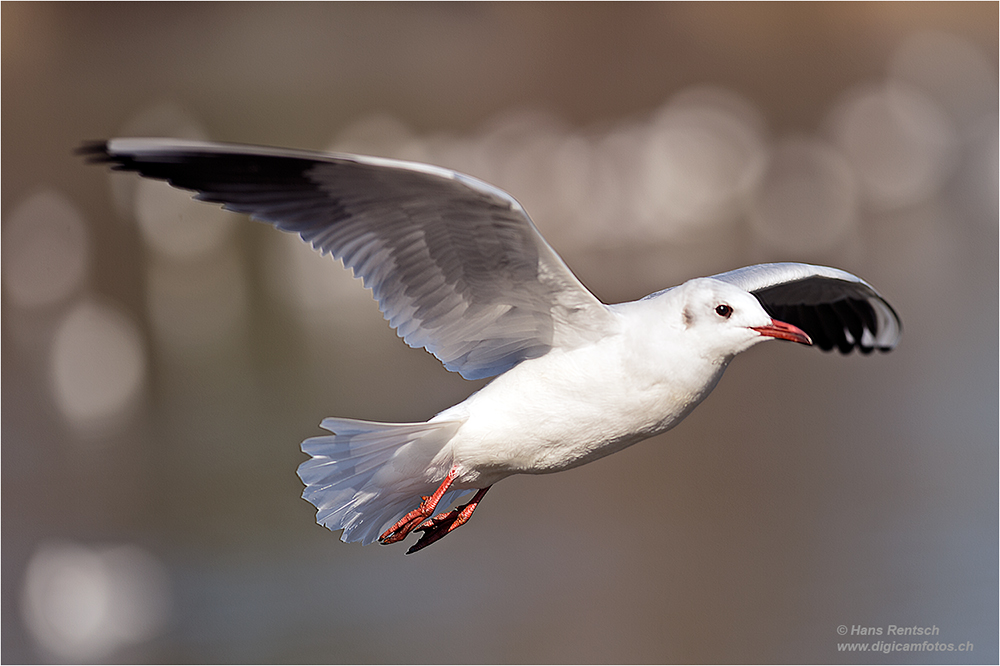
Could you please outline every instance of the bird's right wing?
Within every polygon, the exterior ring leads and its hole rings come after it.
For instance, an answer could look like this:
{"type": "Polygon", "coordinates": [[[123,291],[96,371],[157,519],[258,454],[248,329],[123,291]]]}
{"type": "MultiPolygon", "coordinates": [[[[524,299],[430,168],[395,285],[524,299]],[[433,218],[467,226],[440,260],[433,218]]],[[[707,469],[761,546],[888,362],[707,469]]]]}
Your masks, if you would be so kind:
{"type": "Polygon", "coordinates": [[[849,353],[856,347],[863,353],[869,353],[874,349],[885,352],[894,348],[901,336],[901,322],[895,311],[871,285],[856,276],[835,268],[798,263],[769,263],[749,266],[711,277],[740,287],[753,294],[771,316],[803,329],[822,350],[829,351],[835,347],[842,353],[849,353]]]}
{"type": "Polygon", "coordinates": [[[541,356],[554,347],[571,347],[597,340],[612,328],[615,320],[605,305],[583,286],[543,238],[519,203],[504,191],[469,176],[438,167],[389,159],[168,139],[116,139],[84,145],[80,151],[93,160],[197,192],[196,199],[223,204],[226,209],[248,214],[301,237],[320,251],[337,257],[370,287],[385,317],[410,346],[426,348],[450,369],[470,379],[498,375],[524,359],[541,356]]]}

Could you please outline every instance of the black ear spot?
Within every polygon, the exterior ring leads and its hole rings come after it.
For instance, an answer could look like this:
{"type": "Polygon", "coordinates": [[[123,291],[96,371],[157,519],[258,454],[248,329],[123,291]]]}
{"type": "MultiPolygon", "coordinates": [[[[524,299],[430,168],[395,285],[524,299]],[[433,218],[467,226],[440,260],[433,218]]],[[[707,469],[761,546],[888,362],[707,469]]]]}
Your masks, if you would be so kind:
{"type": "Polygon", "coordinates": [[[729,318],[733,312],[733,308],[727,304],[720,304],[715,308],[715,312],[720,316],[724,318],[729,318]]]}
{"type": "Polygon", "coordinates": [[[693,320],[693,316],[690,311],[689,307],[685,307],[682,311],[682,317],[685,327],[691,327],[693,320]]]}

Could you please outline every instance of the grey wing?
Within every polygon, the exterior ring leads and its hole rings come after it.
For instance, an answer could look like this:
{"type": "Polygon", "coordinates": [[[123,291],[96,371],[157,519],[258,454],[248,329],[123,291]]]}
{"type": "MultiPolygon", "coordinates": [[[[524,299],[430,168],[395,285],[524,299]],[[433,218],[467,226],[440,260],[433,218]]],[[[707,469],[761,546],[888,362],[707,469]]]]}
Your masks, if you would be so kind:
{"type": "Polygon", "coordinates": [[[498,375],[522,360],[540,356],[555,347],[571,347],[601,338],[612,326],[613,316],[577,279],[545,241],[518,202],[503,191],[471,177],[438,167],[389,159],[165,139],[116,139],[84,145],[79,151],[91,159],[197,192],[196,199],[218,203],[299,235],[317,249],[342,260],[371,289],[385,317],[410,346],[427,348],[451,370],[471,379],[498,375]]]}
{"type": "Polygon", "coordinates": [[[824,352],[835,348],[846,354],[857,348],[863,353],[869,353],[874,349],[885,352],[894,348],[901,336],[901,321],[892,306],[867,282],[849,273],[834,268],[797,263],[774,263],[755,265],[712,276],[740,287],[752,293],[773,318],[801,327],[824,352]]]}

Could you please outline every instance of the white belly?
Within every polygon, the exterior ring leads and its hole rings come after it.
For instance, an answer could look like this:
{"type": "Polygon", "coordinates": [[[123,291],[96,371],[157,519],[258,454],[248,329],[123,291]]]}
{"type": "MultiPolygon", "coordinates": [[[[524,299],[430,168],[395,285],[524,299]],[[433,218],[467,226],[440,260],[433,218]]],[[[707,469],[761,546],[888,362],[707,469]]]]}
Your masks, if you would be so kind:
{"type": "Polygon", "coordinates": [[[639,368],[623,346],[606,344],[564,352],[556,352],[518,365],[458,405],[435,418],[458,418],[465,421],[435,462],[445,467],[457,466],[461,472],[456,487],[484,487],[514,473],[551,473],[584,464],[671,428],[687,415],[715,386],[725,367],[705,367],[703,372],[690,373],[690,362],[685,361],[684,375],[693,378],[685,386],[665,379],[673,373],[650,369],[647,361],[639,368]]]}

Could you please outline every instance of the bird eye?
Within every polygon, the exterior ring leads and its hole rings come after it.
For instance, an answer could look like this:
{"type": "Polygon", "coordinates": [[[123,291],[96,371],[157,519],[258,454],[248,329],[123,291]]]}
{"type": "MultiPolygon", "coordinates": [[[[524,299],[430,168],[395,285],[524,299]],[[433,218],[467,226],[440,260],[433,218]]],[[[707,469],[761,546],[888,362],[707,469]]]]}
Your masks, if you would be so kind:
{"type": "Polygon", "coordinates": [[[732,307],[726,304],[719,304],[715,309],[716,313],[720,316],[724,318],[729,318],[733,311],[732,307]]]}

